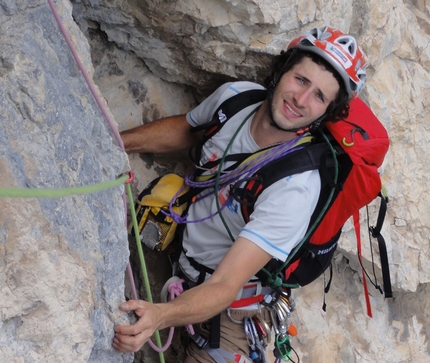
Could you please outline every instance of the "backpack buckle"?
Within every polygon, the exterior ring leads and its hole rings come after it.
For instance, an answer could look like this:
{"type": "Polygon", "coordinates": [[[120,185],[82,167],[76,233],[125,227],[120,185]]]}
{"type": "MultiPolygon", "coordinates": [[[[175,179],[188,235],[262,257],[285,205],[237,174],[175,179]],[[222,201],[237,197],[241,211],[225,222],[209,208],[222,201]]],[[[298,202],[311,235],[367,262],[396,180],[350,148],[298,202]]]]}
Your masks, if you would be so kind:
{"type": "Polygon", "coordinates": [[[199,334],[197,333],[193,333],[195,334],[189,334],[190,338],[195,342],[199,349],[203,349],[207,344],[208,340],[199,334]]]}

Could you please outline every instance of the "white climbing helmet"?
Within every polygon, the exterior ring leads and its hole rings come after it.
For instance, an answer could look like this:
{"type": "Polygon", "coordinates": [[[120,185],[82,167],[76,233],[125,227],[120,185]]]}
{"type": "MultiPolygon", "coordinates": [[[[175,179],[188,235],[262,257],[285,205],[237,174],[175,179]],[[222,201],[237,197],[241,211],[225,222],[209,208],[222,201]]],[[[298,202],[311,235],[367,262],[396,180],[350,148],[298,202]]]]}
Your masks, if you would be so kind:
{"type": "Polygon", "coordinates": [[[327,61],[339,73],[343,80],[350,99],[356,98],[363,88],[366,77],[366,71],[367,63],[363,53],[357,44],[355,38],[350,35],[345,34],[341,31],[327,26],[320,29],[315,28],[301,35],[290,42],[288,49],[299,48],[299,49],[315,53],[327,61]]]}

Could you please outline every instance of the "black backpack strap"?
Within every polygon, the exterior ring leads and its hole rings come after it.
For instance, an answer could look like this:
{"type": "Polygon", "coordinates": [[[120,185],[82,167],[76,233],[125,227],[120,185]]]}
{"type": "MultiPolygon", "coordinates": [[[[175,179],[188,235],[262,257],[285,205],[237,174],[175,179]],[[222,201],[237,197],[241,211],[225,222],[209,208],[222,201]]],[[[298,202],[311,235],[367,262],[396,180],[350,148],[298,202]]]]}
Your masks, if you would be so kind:
{"type": "MultiPolygon", "coordinates": [[[[215,349],[220,348],[220,313],[211,318],[211,323],[209,339],[209,343],[211,348],[215,349]]],[[[198,285],[204,282],[206,273],[213,274],[214,270],[199,263],[194,259],[186,255],[185,251],[182,251],[188,260],[190,264],[195,270],[199,271],[199,276],[196,283],[198,285]]]]}
{"type": "Polygon", "coordinates": [[[264,89],[252,89],[237,94],[224,101],[216,110],[210,122],[192,128],[191,131],[194,132],[205,130],[204,136],[202,138],[194,147],[190,149],[189,154],[192,161],[198,166],[201,155],[202,146],[221,129],[230,118],[245,108],[249,106],[265,100],[267,96],[267,91],[264,89]]]}
{"type": "MultiPolygon", "coordinates": [[[[249,221],[249,218],[254,209],[254,205],[258,197],[265,188],[285,177],[307,171],[319,169],[327,169],[334,166],[334,160],[330,157],[328,144],[320,142],[304,147],[268,164],[251,177],[246,180],[242,180],[232,186],[231,196],[241,204],[242,214],[246,223],[249,221]],[[247,182],[244,186],[242,182],[247,182]]],[[[330,173],[325,171],[320,173],[322,179],[326,182],[334,185],[334,181],[329,177],[330,173]]]]}
{"type": "Polygon", "coordinates": [[[315,143],[307,146],[269,164],[257,172],[249,183],[240,189],[237,187],[233,196],[238,197],[239,201],[245,199],[245,203],[241,207],[246,222],[253,211],[255,202],[261,192],[271,184],[287,176],[310,170],[318,169],[321,181],[321,192],[315,209],[312,214],[307,233],[308,237],[304,240],[291,253],[291,258],[287,266],[284,262],[273,259],[256,275],[261,280],[267,282],[282,273],[292,264],[299,260],[301,268],[294,271],[284,282],[293,285],[303,286],[313,281],[329,267],[342,229],[328,241],[321,241],[321,244],[309,244],[312,234],[323,218],[322,213],[326,212],[334,202],[344,183],[352,167],[352,163],[349,157],[327,131],[327,140],[317,139],[315,143]],[[333,179],[337,171],[337,181],[333,179]],[[326,205],[329,199],[331,204],[326,205]]]}
{"type": "Polygon", "coordinates": [[[220,348],[220,332],[221,322],[220,318],[221,316],[222,315],[218,314],[211,318],[211,321],[210,336],[209,343],[211,348],[216,349],[220,348]]]}
{"type": "Polygon", "coordinates": [[[184,253],[190,264],[194,269],[200,272],[201,275],[204,271],[204,274],[208,273],[209,274],[213,274],[214,270],[206,266],[199,263],[193,258],[186,255],[185,250],[184,253]]]}
{"type": "Polygon", "coordinates": [[[387,250],[385,240],[381,233],[382,226],[385,218],[387,207],[388,199],[380,193],[377,195],[381,198],[381,202],[376,225],[370,228],[371,236],[377,239],[379,248],[382,272],[384,292],[386,298],[393,298],[388,258],[387,250]]]}

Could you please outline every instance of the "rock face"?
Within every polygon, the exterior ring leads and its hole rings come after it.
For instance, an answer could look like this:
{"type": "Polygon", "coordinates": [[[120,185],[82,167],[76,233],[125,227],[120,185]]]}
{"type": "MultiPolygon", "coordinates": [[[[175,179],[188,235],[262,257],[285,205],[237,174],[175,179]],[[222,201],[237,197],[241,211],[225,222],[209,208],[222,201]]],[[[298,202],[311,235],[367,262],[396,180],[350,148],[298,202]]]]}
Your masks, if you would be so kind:
{"type": "MultiPolygon", "coordinates": [[[[124,225],[123,185],[89,194],[57,198],[0,198],[0,362],[130,362],[134,357],[115,352],[111,347],[114,323],[127,320],[116,308],[124,298],[124,273],[128,260],[127,235],[124,225]]],[[[126,155],[119,147],[93,98],[45,1],[31,1],[24,2],[0,1],[0,66],[1,102],[0,142],[1,188],[57,189],[88,186],[114,180],[129,168],[126,155]]],[[[56,4],[88,72],[92,73],[88,43],[72,19],[70,2],[56,4]]]]}
{"type": "MultiPolygon", "coordinates": [[[[346,224],[335,263],[332,289],[326,296],[327,312],[323,313],[323,279],[295,292],[298,308],[294,316],[300,334],[291,342],[304,362],[428,362],[430,278],[428,233],[430,226],[429,164],[430,40],[430,5],[428,0],[404,1],[277,1],[195,0],[191,1],[81,0],[70,5],[66,0],[56,2],[90,75],[94,65],[94,78],[121,130],[164,116],[185,113],[223,82],[237,79],[261,82],[266,75],[271,56],[280,52],[294,36],[313,27],[329,24],[355,35],[369,59],[368,81],[362,97],[387,128],[392,141],[389,153],[380,171],[391,201],[383,232],[388,247],[395,298],[387,301],[374,288],[370,289],[374,318],[367,317],[352,225],[346,224]]],[[[125,267],[128,257],[121,186],[98,193],[57,199],[0,199],[0,286],[1,290],[0,362],[123,362],[132,360],[130,355],[120,355],[110,349],[113,323],[125,318],[115,310],[123,296],[125,267]]],[[[128,169],[126,157],[118,147],[88,90],[45,2],[41,1],[13,2],[0,0],[0,52],[1,112],[0,137],[1,185],[36,188],[59,188],[92,184],[113,179],[128,169]]],[[[187,166],[183,159],[148,155],[131,155],[130,163],[137,176],[132,185],[135,194],[156,176],[171,169],[183,174],[187,166]]],[[[367,242],[364,251],[364,265],[370,267],[370,248],[367,242]]],[[[374,222],[376,206],[372,204],[369,214],[374,222]]],[[[363,240],[367,239],[363,212],[363,240]]],[[[376,249],[376,275],[380,276],[376,249]]],[[[154,361],[147,353],[141,360],[154,361]]]]}

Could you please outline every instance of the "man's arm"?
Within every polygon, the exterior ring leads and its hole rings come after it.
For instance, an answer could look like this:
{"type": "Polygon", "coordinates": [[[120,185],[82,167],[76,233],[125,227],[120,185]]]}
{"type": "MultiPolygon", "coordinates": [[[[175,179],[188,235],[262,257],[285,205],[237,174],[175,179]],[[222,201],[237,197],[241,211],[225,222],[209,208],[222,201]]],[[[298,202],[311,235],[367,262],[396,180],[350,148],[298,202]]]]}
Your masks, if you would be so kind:
{"type": "Polygon", "coordinates": [[[177,152],[187,150],[201,137],[201,133],[192,133],[191,128],[186,119],[186,115],[178,115],[164,118],[124,131],[120,133],[127,153],[164,153],[177,152]]]}
{"type": "Polygon", "coordinates": [[[121,310],[127,311],[134,310],[139,317],[138,322],[130,326],[116,326],[113,346],[117,349],[124,352],[134,352],[139,350],[155,331],[172,326],[182,326],[199,322],[206,320],[228,307],[235,298],[239,291],[272,257],[256,245],[245,238],[239,237],[234,243],[213,274],[207,281],[200,285],[187,291],[172,301],[164,304],[153,304],[143,301],[129,301],[120,306],[121,310]]]}

